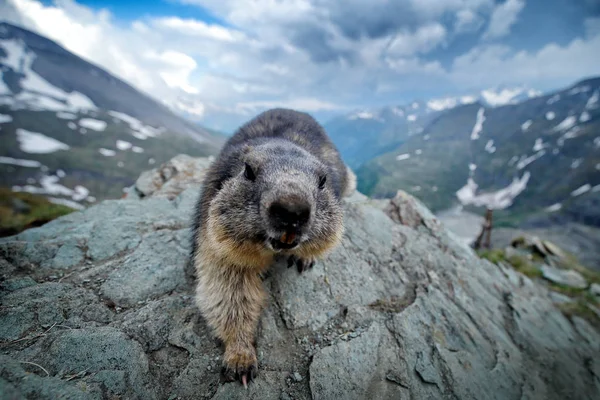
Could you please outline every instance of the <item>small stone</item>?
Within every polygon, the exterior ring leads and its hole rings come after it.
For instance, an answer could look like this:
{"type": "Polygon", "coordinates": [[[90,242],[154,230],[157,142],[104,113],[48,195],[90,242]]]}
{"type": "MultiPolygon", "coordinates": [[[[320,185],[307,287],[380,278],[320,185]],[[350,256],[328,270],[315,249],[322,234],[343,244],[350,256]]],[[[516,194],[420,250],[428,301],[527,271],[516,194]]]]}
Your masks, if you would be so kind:
{"type": "Polygon", "coordinates": [[[558,304],[564,304],[568,303],[573,302],[572,298],[563,294],[557,292],[551,291],[550,293],[550,297],[553,303],[558,304]]]}
{"type": "Polygon", "coordinates": [[[560,269],[552,267],[546,265],[542,265],[541,270],[544,278],[555,283],[567,286],[572,288],[583,289],[588,286],[587,282],[583,276],[577,272],[572,270],[568,270],[560,269]]]}
{"type": "Polygon", "coordinates": [[[591,287],[590,285],[590,293],[595,296],[598,297],[600,297],[600,284],[595,283],[592,283],[591,287]]]}
{"type": "Polygon", "coordinates": [[[301,382],[303,378],[298,372],[295,372],[293,375],[294,380],[297,382],[301,382]]]}

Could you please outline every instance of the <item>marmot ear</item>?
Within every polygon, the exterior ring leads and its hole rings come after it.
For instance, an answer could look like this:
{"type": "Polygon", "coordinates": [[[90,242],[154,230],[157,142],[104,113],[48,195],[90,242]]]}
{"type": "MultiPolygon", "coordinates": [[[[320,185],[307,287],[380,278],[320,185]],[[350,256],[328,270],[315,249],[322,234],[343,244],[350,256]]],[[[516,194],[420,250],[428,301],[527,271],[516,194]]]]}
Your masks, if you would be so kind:
{"type": "Polygon", "coordinates": [[[244,175],[247,179],[251,181],[255,181],[256,177],[255,173],[252,168],[248,163],[245,163],[245,168],[244,175]]]}
{"type": "Polygon", "coordinates": [[[326,175],[323,175],[319,180],[319,184],[318,188],[321,189],[323,189],[325,187],[326,179],[327,179],[326,175]]]}

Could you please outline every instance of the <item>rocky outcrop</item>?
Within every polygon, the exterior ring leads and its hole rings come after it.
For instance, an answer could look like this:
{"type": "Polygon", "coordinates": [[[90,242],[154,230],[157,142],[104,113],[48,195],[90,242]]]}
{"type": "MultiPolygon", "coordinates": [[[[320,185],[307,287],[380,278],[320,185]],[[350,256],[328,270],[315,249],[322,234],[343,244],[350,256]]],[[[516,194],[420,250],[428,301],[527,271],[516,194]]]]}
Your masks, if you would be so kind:
{"type": "MultiPolygon", "coordinates": [[[[144,196],[104,202],[0,242],[0,270],[2,275],[0,319],[0,398],[46,398],[221,399],[389,399],[414,398],[483,399],[543,399],[594,398],[600,394],[600,334],[583,319],[566,317],[556,308],[548,291],[510,268],[482,260],[444,228],[423,204],[403,192],[390,202],[375,202],[357,193],[345,201],[346,231],[342,244],[313,269],[301,275],[283,263],[273,266],[263,281],[271,294],[258,333],[259,377],[246,391],[239,383],[220,382],[221,348],[210,334],[193,303],[193,272],[187,262],[192,208],[199,192],[199,185],[181,186],[167,196],[144,196]]],[[[163,188],[172,177],[161,182],[163,188]]]]}

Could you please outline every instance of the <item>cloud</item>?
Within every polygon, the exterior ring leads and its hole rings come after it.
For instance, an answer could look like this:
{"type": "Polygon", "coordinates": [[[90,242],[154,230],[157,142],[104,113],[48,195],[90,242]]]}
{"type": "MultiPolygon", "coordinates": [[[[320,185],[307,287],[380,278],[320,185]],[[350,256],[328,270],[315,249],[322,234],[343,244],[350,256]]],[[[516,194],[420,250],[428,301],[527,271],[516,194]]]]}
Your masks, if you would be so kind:
{"type": "Polygon", "coordinates": [[[211,25],[204,22],[191,19],[183,19],[176,17],[165,17],[161,18],[153,19],[153,24],[157,27],[167,30],[172,30],[185,35],[199,36],[220,41],[231,42],[242,39],[242,34],[218,25],[211,25]]]}
{"type": "Polygon", "coordinates": [[[512,26],[516,23],[518,16],[525,6],[525,0],[506,0],[505,2],[497,6],[492,13],[489,25],[483,37],[487,39],[499,38],[508,35],[512,26]]]}
{"type": "Polygon", "coordinates": [[[74,53],[99,65],[157,99],[209,125],[217,121],[220,128],[231,129],[256,112],[272,106],[292,107],[311,112],[339,112],[351,108],[376,104],[409,102],[416,98],[433,98],[476,91],[501,84],[523,84],[546,90],[596,72],[600,18],[588,18],[585,23],[587,35],[571,39],[563,45],[549,43],[537,49],[510,48],[502,41],[520,16],[525,4],[524,0],[507,0],[498,5],[494,0],[371,0],[367,6],[364,0],[253,0],[174,0],[200,6],[222,23],[201,21],[179,15],[143,16],[131,21],[116,20],[108,11],[90,9],[70,0],[58,0],[55,6],[33,0],[5,0],[0,3],[0,13],[4,18],[51,38],[74,53]],[[479,41],[482,29],[487,40],[479,41]]]}
{"type": "Polygon", "coordinates": [[[129,29],[118,28],[112,21],[112,17],[108,11],[102,10],[95,12],[70,0],[61,0],[58,6],[46,6],[34,0],[7,0],[0,9],[3,15],[13,15],[8,21],[21,25],[54,40],[73,53],[102,67],[141,90],[160,98],[172,96],[171,88],[176,87],[192,90],[186,79],[195,68],[194,60],[182,53],[172,50],[165,46],[160,52],[156,50],[143,24],[137,23],[129,29]]]}
{"type": "Polygon", "coordinates": [[[479,15],[475,12],[469,9],[462,9],[457,12],[455,16],[455,21],[454,28],[455,32],[459,33],[472,32],[476,31],[484,24],[484,19],[479,15]]]}
{"type": "Polygon", "coordinates": [[[389,55],[409,56],[418,53],[426,53],[432,50],[444,41],[447,33],[445,27],[439,23],[431,23],[420,27],[414,32],[402,32],[395,35],[387,50],[389,55]]]}
{"type": "Polygon", "coordinates": [[[551,42],[535,52],[516,51],[505,45],[486,45],[474,48],[462,55],[455,58],[448,77],[458,85],[468,85],[472,87],[483,87],[487,85],[510,84],[519,84],[525,83],[546,87],[555,87],[569,84],[578,79],[598,75],[597,56],[600,46],[600,33],[586,39],[576,38],[563,47],[551,42]]]}

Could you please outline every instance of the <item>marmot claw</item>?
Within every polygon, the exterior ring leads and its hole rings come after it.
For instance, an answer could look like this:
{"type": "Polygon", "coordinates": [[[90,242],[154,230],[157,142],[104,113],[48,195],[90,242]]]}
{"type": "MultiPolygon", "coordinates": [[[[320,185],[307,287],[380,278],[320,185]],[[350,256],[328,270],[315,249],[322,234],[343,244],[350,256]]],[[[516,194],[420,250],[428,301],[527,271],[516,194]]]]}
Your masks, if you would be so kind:
{"type": "Polygon", "coordinates": [[[316,261],[315,259],[311,258],[304,259],[291,255],[288,259],[288,268],[289,268],[295,264],[296,264],[298,272],[301,273],[310,269],[315,265],[316,261]]]}
{"type": "Polygon", "coordinates": [[[255,379],[258,371],[257,367],[255,364],[245,367],[239,366],[236,368],[232,368],[227,366],[223,366],[222,372],[224,379],[228,382],[240,381],[247,388],[247,384],[255,379]]]}

